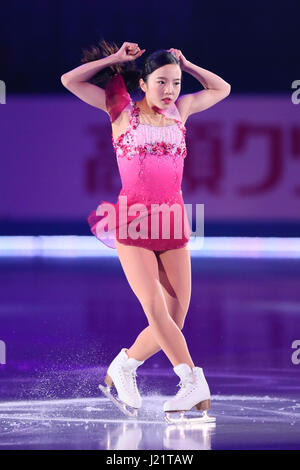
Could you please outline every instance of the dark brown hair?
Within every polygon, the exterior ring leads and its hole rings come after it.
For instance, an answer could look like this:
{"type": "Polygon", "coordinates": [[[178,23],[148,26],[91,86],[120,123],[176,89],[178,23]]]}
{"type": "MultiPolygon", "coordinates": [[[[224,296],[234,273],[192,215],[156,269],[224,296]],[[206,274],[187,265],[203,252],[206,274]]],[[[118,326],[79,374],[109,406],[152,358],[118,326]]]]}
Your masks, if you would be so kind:
{"type": "MultiPolygon", "coordinates": [[[[130,93],[139,89],[139,79],[141,78],[147,83],[147,76],[160,67],[164,65],[173,63],[179,65],[180,63],[176,56],[164,49],[161,49],[154,52],[146,58],[142,68],[137,68],[135,60],[112,65],[103,69],[92,77],[89,81],[98,86],[105,89],[107,83],[112,76],[117,73],[121,73],[123,77],[127,90],[130,93]]],[[[117,52],[120,48],[117,44],[113,42],[110,43],[102,39],[97,43],[100,47],[92,45],[91,50],[85,49],[83,51],[83,55],[81,59],[81,63],[85,63],[106,57],[117,52]]]]}

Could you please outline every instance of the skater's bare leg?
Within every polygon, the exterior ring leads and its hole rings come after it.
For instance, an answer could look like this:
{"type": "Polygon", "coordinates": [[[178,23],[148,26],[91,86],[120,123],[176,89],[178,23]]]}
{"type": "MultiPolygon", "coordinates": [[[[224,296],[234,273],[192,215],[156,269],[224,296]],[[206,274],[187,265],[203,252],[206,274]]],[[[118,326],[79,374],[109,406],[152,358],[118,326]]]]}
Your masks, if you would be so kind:
{"type": "MultiPolygon", "coordinates": [[[[189,249],[168,250],[157,254],[157,258],[159,271],[159,278],[167,305],[168,311],[171,316],[180,329],[184,327],[184,322],[189,306],[191,294],[191,266],[189,249]]],[[[150,325],[140,333],[131,347],[127,351],[128,357],[143,358],[138,360],[145,360],[160,351],[162,349],[153,336],[150,325]]]]}
{"type": "Polygon", "coordinates": [[[194,367],[184,336],[181,331],[190,297],[190,274],[186,278],[180,274],[179,266],[185,259],[185,266],[188,268],[190,258],[187,249],[169,250],[160,254],[161,267],[168,276],[169,284],[164,277],[164,272],[159,273],[159,263],[154,252],[141,247],[127,246],[116,241],[116,247],[123,270],[132,289],[138,298],[148,319],[149,325],[139,336],[128,352],[130,357],[134,357],[138,360],[144,360],[162,349],[174,367],[182,362],[187,363],[190,367],[194,367]],[[175,307],[173,312],[174,318],[168,312],[175,307]],[[174,320],[176,317],[180,327],[174,320]],[[187,296],[185,287],[189,293],[187,296]],[[160,282],[164,278],[163,284],[160,282]]]}

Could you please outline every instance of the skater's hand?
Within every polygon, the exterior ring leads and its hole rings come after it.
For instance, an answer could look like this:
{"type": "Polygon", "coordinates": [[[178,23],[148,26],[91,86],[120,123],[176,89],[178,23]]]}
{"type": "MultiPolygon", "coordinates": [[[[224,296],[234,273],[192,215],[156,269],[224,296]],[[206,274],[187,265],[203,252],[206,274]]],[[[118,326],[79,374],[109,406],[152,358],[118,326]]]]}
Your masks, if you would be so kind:
{"type": "Polygon", "coordinates": [[[172,48],[171,48],[166,51],[170,52],[177,57],[177,58],[180,62],[180,67],[183,71],[186,66],[188,62],[187,60],[182,53],[181,50],[176,49],[172,48]]]}
{"type": "Polygon", "coordinates": [[[141,56],[145,51],[147,49],[140,50],[140,49],[137,43],[124,42],[120,49],[113,56],[117,57],[119,62],[124,62],[134,60],[141,56]]]}

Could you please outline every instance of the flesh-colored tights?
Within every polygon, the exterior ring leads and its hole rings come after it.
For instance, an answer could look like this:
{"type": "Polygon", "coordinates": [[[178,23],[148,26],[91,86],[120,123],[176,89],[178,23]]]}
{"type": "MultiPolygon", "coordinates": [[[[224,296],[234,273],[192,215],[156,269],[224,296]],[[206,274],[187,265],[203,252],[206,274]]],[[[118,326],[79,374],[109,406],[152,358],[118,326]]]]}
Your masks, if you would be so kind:
{"type": "Polygon", "coordinates": [[[116,240],[116,248],[123,269],[129,284],[139,300],[146,315],[149,325],[140,333],[131,347],[127,349],[127,355],[140,361],[144,361],[162,349],[174,367],[184,362],[193,368],[194,364],[190,355],[185,338],[181,330],[189,307],[191,292],[191,266],[190,253],[187,247],[159,252],[152,251],[145,248],[125,245],[116,240]]]}

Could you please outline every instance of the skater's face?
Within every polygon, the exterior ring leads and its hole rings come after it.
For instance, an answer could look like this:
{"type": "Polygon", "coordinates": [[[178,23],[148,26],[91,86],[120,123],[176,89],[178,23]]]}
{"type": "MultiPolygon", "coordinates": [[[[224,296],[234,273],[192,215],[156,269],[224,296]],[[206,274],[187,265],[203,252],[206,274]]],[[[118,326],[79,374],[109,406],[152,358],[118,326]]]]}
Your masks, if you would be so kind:
{"type": "Polygon", "coordinates": [[[171,104],[175,102],[180,93],[181,87],[181,76],[182,74],[180,66],[176,64],[167,64],[153,71],[147,78],[147,83],[140,79],[140,84],[141,88],[145,93],[148,102],[153,106],[164,109],[168,108],[171,104]],[[170,98],[170,101],[163,101],[165,98],[170,98]]]}

